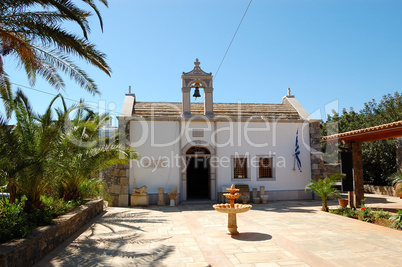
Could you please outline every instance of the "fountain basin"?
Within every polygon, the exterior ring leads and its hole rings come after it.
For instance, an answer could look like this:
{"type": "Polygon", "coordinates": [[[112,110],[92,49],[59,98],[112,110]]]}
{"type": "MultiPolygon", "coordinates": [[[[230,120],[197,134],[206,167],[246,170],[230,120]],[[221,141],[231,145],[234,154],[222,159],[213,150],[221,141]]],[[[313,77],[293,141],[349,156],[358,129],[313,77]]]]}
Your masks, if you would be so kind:
{"type": "Polygon", "coordinates": [[[236,199],[242,195],[239,193],[230,194],[232,193],[226,193],[224,194],[223,194],[226,198],[231,199],[236,199]]]}
{"type": "Polygon", "coordinates": [[[252,205],[248,204],[234,204],[234,206],[233,208],[229,207],[232,206],[228,203],[226,204],[217,204],[213,205],[213,207],[216,211],[224,213],[241,213],[246,212],[251,209],[252,205]]]}
{"type": "Polygon", "coordinates": [[[226,203],[222,204],[217,204],[213,205],[213,207],[216,211],[229,214],[228,215],[228,234],[232,235],[236,235],[240,233],[237,230],[237,223],[236,214],[238,213],[242,213],[248,211],[252,206],[253,205],[243,204],[235,204],[235,199],[241,196],[241,194],[237,192],[241,189],[236,189],[234,185],[234,184],[229,188],[226,190],[230,192],[223,195],[230,200],[230,204],[226,203]]]}

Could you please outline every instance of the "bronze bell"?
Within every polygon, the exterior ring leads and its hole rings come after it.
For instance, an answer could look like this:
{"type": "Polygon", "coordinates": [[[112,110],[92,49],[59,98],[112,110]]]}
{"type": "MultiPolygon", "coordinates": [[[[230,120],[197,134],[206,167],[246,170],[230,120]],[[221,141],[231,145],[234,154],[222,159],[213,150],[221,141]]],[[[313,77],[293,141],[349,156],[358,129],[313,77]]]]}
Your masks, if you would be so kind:
{"type": "Polygon", "coordinates": [[[199,90],[199,88],[197,87],[195,87],[195,91],[194,92],[193,97],[198,98],[196,97],[201,97],[199,90]]]}

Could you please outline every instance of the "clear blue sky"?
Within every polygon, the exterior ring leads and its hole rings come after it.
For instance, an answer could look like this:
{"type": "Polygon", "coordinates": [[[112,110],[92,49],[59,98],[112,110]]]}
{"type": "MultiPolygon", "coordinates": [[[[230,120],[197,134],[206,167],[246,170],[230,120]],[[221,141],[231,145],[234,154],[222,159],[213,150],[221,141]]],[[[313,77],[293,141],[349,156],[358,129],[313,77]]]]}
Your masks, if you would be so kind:
{"type": "MultiPolygon", "coordinates": [[[[101,8],[104,24],[104,33],[100,31],[96,17],[91,19],[92,31],[89,39],[108,55],[108,61],[113,71],[112,78],[83,63],[79,63],[96,81],[103,95],[93,97],[70,81],[65,92],[66,98],[78,100],[82,98],[90,102],[111,108],[110,112],[115,115],[121,112],[124,96],[130,84],[139,101],[181,101],[181,73],[192,70],[195,58],[199,58],[203,70],[214,74],[214,102],[280,103],[288,87],[310,114],[320,108],[323,113],[325,105],[337,100],[340,108],[354,107],[358,112],[364,103],[374,98],[379,101],[384,94],[402,90],[402,1],[398,0],[253,0],[228,53],[218,73],[216,72],[250,0],[109,0],[109,8],[101,8]]],[[[38,112],[44,111],[52,96],[24,88],[38,112]]],[[[21,70],[17,71],[11,63],[7,67],[12,82],[29,86],[21,70]]],[[[39,79],[35,88],[53,94],[58,92],[39,79]]]]}

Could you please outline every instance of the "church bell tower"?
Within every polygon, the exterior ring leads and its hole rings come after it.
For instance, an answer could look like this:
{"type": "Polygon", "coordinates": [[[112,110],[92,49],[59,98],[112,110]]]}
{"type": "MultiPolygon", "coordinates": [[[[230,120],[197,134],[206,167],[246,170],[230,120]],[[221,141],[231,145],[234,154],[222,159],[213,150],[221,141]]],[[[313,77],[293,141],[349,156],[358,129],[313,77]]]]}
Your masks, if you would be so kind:
{"type": "Polygon", "coordinates": [[[191,106],[190,97],[192,88],[194,88],[194,97],[200,97],[199,90],[201,88],[203,88],[204,96],[204,115],[210,117],[214,117],[213,110],[213,100],[212,73],[207,73],[202,70],[199,65],[200,65],[198,57],[194,63],[194,69],[189,72],[183,72],[182,77],[182,117],[191,117],[191,106]]]}

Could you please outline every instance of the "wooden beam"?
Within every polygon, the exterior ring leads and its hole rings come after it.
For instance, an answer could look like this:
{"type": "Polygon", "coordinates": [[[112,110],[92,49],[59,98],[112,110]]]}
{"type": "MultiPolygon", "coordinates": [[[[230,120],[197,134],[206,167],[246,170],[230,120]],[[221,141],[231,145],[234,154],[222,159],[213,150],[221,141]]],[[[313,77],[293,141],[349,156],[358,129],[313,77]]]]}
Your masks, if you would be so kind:
{"type": "Polygon", "coordinates": [[[402,136],[402,120],[397,122],[391,123],[377,126],[368,128],[341,133],[323,137],[322,143],[329,143],[338,141],[351,142],[367,142],[394,138],[402,136]]]}

